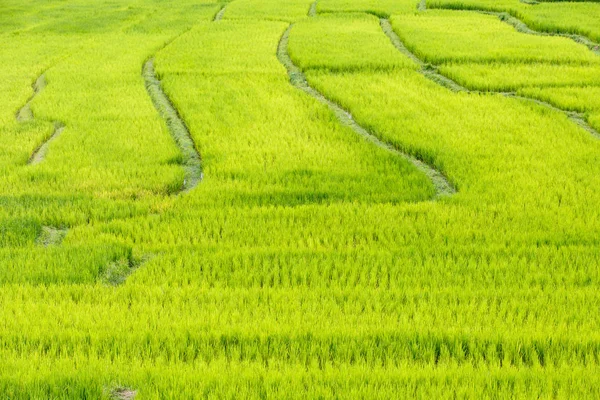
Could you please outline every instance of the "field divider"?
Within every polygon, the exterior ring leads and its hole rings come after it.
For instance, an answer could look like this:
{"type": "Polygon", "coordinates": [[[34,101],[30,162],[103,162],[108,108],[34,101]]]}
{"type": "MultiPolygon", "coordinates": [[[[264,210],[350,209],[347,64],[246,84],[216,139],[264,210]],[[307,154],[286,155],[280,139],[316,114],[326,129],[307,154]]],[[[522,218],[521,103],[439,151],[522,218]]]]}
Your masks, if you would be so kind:
{"type": "Polygon", "coordinates": [[[157,77],[154,68],[154,58],[150,58],[144,64],[142,73],[148,93],[156,109],[160,115],[165,121],[170,132],[183,157],[183,165],[185,172],[185,177],[183,185],[182,192],[186,192],[196,187],[203,177],[201,158],[187,126],[177,110],[162,88],[161,82],[157,77]]]}
{"type": "Polygon", "coordinates": [[[448,77],[439,73],[437,66],[427,63],[409,50],[393,29],[389,20],[381,17],[380,22],[382,30],[388,37],[396,49],[416,63],[420,67],[419,72],[427,78],[439,85],[455,92],[464,92],[470,94],[496,94],[511,98],[522,100],[534,103],[564,114],[573,122],[596,138],[600,140],[600,133],[596,130],[587,122],[583,113],[579,113],[563,109],[548,102],[543,101],[530,97],[520,95],[514,92],[492,91],[494,90],[486,91],[471,90],[448,77]]]}
{"type": "Polygon", "coordinates": [[[47,140],[42,143],[32,154],[28,162],[29,165],[34,165],[38,164],[43,161],[49,150],[49,147],[52,142],[58,138],[63,131],[65,127],[61,122],[54,122],[54,129],[53,133],[49,136],[47,140]]]}
{"type": "Polygon", "coordinates": [[[220,9],[215,15],[213,19],[213,23],[214,22],[222,20],[223,17],[226,10],[227,4],[224,4],[220,9]]]}
{"type": "Polygon", "coordinates": [[[307,16],[309,17],[313,17],[317,15],[317,8],[318,0],[316,0],[310,5],[307,16]]]}
{"type": "MultiPolygon", "coordinates": [[[[196,145],[186,124],[179,112],[172,102],[163,90],[162,85],[156,74],[154,67],[154,56],[152,56],[143,64],[142,71],[142,76],[145,82],[145,87],[155,107],[159,114],[165,121],[168,129],[183,157],[182,165],[185,172],[183,186],[179,193],[185,193],[196,187],[203,180],[203,175],[201,157],[196,147],[196,145]]],[[[182,32],[165,43],[157,52],[163,50],[175,40],[184,34],[188,32],[191,28],[182,32]]]]}
{"type": "MultiPolygon", "coordinates": [[[[545,32],[532,29],[523,21],[517,16],[509,12],[502,12],[492,11],[467,7],[463,11],[469,11],[498,17],[501,21],[513,26],[518,32],[532,35],[553,37],[562,37],[570,39],[589,48],[596,55],[600,56],[600,43],[596,42],[585,35],[564,33],[560,32],[545,32]]],[[[445,7],[441,5],[434,7],[428,8],[426,4],[426,0],[422,0],[419,4],[418,9],[420,11],[425,11],[428,9],[436,9],[457,11],[453,8],[445,7]]],[[[527,4],[537,4],[537,2],[533,3],[528,3],[525,1],[521,1],[527,4]]]]}
{"type": "Polygon", "coordinates": [[[342,124],[351,128],[362,137],[379,147],[393,154],[406,160],[427,176],[432,182],[436,190],[436,194],[434,198],[438,198],[451,195],[457,192],[454,187],[442,173],[426,163],[400,150],[391,144],[384,142],[357,123],[351,114],[336,103],[327,98],[321,93],[309,85],[301,69],[294,64],[288,53],[288,49],[289,34],[293,26],[291,23],[283,34],[280,40],[277,51],[277,56],[282,65],[286,68],[292,85],[301,90],[330,108],[342,124]]]}
{"type": "Polygon", "coordinates": [[[384,18],[380,18],[380,25],[383,31],[397,50],[417,64],[420,68],[420,71],[424,76],[438,84],[447,88],[455,92],[470,92],[467,88],[439,73],[436,67],[423,61],[407,48],[399,37],[394,31],[389,20],[384,18]]]}
{"type": "MultiPolygon", "coordinates": [[[[49,136],[36,147],[30,156],[27,162],[28,165],[35,165],[43,161],[49,149],[50,144],[60,136],[66,126],[61,121],[49,121],[54,125],[54,129],[50,136],[49,136]]],[[[34,120],[34,115],[31,106],[32,101],[36,98],[47,85],[44,70],[32,84],[33,93],[24,105],[20,108],[16,114],[16,118],[18,122],[29,122],[34,120]]]]}
{"type": "Polygon", "coordinates": [[[135,257],[131,254],[127,257],[109,263],[105,268],[102,275],[99,277],[99,281],[105,285],[115,287],[124,284],[127,279],[131,275],[154,257],[154,254],[147,253],[141,257],[135,257]]]}

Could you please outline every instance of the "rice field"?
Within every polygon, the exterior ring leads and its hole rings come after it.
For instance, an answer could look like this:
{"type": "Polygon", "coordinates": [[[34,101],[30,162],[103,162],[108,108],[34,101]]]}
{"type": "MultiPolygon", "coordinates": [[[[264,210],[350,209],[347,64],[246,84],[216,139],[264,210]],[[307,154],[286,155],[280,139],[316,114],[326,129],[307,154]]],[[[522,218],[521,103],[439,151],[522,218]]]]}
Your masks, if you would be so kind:
{"type": "Polygon", "coordinates": [[[505,399],[591,399],[600,397],[600,52],[600,3],[503,0],[291,0],[279,3],[273,0],[119,0],[5,0],[0,11],[0,215],[0,398],[13,399],[308,399],[505,399]]]}

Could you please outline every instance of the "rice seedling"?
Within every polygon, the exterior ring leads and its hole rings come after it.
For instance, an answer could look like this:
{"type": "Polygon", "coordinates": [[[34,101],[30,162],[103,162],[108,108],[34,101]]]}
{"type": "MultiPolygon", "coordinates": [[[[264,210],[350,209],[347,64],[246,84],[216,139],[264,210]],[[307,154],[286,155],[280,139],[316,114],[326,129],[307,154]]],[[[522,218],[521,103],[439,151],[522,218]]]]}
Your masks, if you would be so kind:
{"type": "MultiPolygon", "coordinates": [[[[0,398],[156,398],[595,398],[599,396],[600,214],[600,143],[569,118],[570,114],[517,98],[524,96],[546,101],[600,127],[596,55],[566,38],[526,35],[492,16],[454,11],[417,12],[416,2],[318,1],[315,16],[308,18],[311,2],[234,1],[227,3],[184,1],[5,1],[0,16],[0,74],[0,183],[0,398]],[[457,186],[455,195],[437,198],[432,180],[411,162],[375,144],[384,143],[432,166],[457,186]],[[454,92],[426,77],[425,68],[482,91],[514,90],[514,98],[490,93],[454,92]],[[202,155],[203,181],[182,193],[191,147],[202,155]],[[53,133],[53,121],[64,122],[64,132],[49,144],[43,163],[26,164],[36,148],[53,133]],[[382,22],[373,15],[391,17],[392,28],[423,63],[398,50],[382,22]],[[32,85],[43,72],[48,85],[29,102],[33,120],[18,121],[17,114],[33,95],[32,85]],[[182,146],[171,134],[175,125],[193,140],[182,146]],[[366,140],[352,128],[358,125],[375,140],[366,140]],[[289,58],[280,63],[282,51],[289,43],[289,58]]],[[[522,9],[556,5],[463,0],[464,5],[522,9]]]]}

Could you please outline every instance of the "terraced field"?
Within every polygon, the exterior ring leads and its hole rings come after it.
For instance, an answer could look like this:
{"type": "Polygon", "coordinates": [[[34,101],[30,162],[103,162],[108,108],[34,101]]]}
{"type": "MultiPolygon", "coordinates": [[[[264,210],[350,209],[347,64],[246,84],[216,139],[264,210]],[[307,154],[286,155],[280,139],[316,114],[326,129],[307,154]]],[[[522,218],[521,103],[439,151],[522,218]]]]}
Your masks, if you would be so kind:
{"type": "Polygon", "coordinates": [[[0,11],[0,290],[0,397],[9,399],[310,398],[473,398],[600,398],[600,3],[501,0],[234,0],[227,3],[210,0],[5,0],[0,11]]]}

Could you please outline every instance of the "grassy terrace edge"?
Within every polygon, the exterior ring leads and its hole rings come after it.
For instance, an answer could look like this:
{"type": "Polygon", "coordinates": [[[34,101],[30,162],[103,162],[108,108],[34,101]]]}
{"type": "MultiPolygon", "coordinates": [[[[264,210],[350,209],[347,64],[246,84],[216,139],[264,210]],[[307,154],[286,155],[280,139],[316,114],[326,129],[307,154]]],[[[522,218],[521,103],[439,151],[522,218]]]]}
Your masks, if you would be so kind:
{"type": "Polygon", "coordinates": [[[185,175],[182,192],[186,192],[194,188],[202,181],[203,177],[201,158],[187,126],[170,100],[163,90],[160,80],[157,77],[154,68],[154,58],[150,57],[143,65],[142,73],[147,91],[156,109],[164,120],[176,144],[181,152],[183,159],[182,165],[185,171],[185,175]]]}
{"type": "Polygon", "coordinates": [[[455,92],[465,92],[471,94],[498,94],[506,97],[513,98],[533,103],[564,114],[574,123],[581,128],[597,139],[600,139],[600,133],[587,122],[584,114],[563,109],[548,102],[518,94],[513,92],[492,91],[494,90],[485,91],[471,90],[439,72],[437,66],[427,63],[418,57],[407,48],[393,29],[389,20],[385,18],[380,18],[380,25],[383,31],[388,37],[396,49],[419,65],[419,72],[427,78],[441,86],[455,92]]]}
{"type": "MultiPolygon", "coordinates": [[[[33,94],[29,98],[25,104],[19,109],[15,116],[18,122],[28,122],[34,120],[34,115],[31,109],[31,103],[41,92],[46,87],[45,70],[38,77],[31,86],[33,90],[33,94]]],[[[59,121],[50,121],[54,126],[53,132],[43,141],[35,149],[30,156],[27,163],[30,165],[36,165],[43,161],[49,149],[50,144],[63,132],[65,125],[59,121]]]]}
{"type": "MultiPolygon", "coordinates": [[[[559,32],[548,32],[531,29],[522,19],[522,16],[520,16],[513,11],[509,11],[501,12],[482,9],[475,6],[466,6],[459,8],[453,6],[438,4],[431,7],[428,6],[426,0],[422,0],[417,7],[418,11],[426,11],[427,9],[450,10],[461,10],[475,12],[482,14],[496,16],[502,21],[514,27],[518,32],[541,36],[556,36],[568,38],[580,44],[587,46],[591,51],[600,56],[600,43],[596,42],[585,35],[559,32]]],[[[539,4],[536,2],[532,3],[521,1],[525,4],[539,4]]]]}
{"type": "Polygon", "coordinates": [[[442,173],[424,162],[400,150],[388,143],[384,142],[357,123],[349,112],[345,110],[339,105],[325,97],[324,95],[309,85],[303,73],[299,67],[294,64],[288,53],[288,49],[289,34],[294,24],[290,24],[283,34],[279,42],[277,50],[277,56],[282,65],[286,68],[292,85],[306,93],[331,109],[338,119],[342,124],[348,126],[365,139],[379,147],[405,159],[422,172],[431,180],[436,192],[434,198],[438,198],[451,195],[456,193],[456,189],[442,173]]]}

